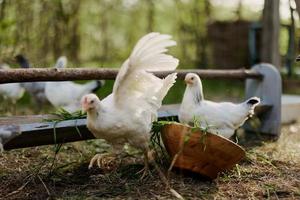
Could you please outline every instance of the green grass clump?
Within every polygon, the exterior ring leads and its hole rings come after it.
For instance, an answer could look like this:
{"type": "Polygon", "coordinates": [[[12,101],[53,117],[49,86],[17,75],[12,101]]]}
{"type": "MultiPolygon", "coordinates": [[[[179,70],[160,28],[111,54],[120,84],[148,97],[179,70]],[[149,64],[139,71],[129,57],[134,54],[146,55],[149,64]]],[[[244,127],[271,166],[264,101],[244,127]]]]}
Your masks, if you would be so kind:
{"type": "MultiPolygon", "coordinates": [[[[55,162],[57,158],[58,153],[60,152],[61,148],[64,145],[61,143],[57,143],[57,135],[56,128],[57,124],[63,121],[68,120],[73,120],[86,118],[86,114],[79,110],[79,111],[72,112],[72,113],[62,108],[60,108],[55,112],[51,114],[55,116],[54,118],[45,119],[44,121],[49,122],[53,122],[53,139],[55,144],[54,145],[54,155],[51,167],[50,173],[52,173],[53,167],[54,169],[55,162]]],[[[82,136],[78,127],[76,125],[75,127],[76,131],[79,136],[82,137],[82,136]]]]}
{"type": "Polygon", "coordinates": [[[51,114],[55,116],[55,118],[47,119],[44,121],[51,122],[58,122],[66,120],[70,120],[81,119],[86,118],[87,115],[81,111],[79,110],[71,113],[66,110],[62,108],[61,108],[56,111],[57,112],[51,113],[51,114]]]}

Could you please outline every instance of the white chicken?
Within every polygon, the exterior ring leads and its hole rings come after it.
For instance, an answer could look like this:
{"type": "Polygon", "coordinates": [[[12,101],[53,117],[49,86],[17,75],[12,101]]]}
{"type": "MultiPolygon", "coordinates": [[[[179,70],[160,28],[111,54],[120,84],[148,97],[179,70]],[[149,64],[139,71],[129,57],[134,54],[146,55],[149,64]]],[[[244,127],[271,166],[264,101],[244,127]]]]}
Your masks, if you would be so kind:
{"type": "Polygon", "coordinates": [[[240,104],[236,104],[228,102],[220,102],[220,103],[204,100],[201,78],[200,80],[199,76],[193,73],[188,73],[185,78],[185,81],[187,85],[181,105],[179,111],[179,121],[193,126],[196,119],[200,124],[200,126],[208,128],[208,132],[219,134],[229,139],[234,133],[236,129],[243,125],[246,120],[254,114],[254,108],[260,103],[260,99],[256,97],[253,97],[240,104]]]}
{"type": "MultiPolygon", "coordinates": [[[[104,82],[100,81],[92,81],[85,84],[78,84],[71,81],[63,81],[61,82],[46,82],[45,90],[45,94],[48,100],[54,107],[58,108],[62,108],[68,111],[69,112],[76,112],[74,111],[80,110],[80,101],[82,96],[86,94],[88,94],[95,91],[104,85],[104,82]]],[[[67,64],[67,60],[66,57],[62,56],[57,61],[55,66],[57,69],[61,68],[65,68],[67,64]]]]}
{"type": "MultiPolygon", "coordinates": [[[[25,90],[21,85],[20,83],[9,83],[5,84],[0,84],[0,96],[1,96],[5,99],[10,101],[14,104],[16,104],[16,103],[19,99],[23,97],[25,90]]],[[[0,67],[0,69],[10,69],[10,67],[6,64],[2,64],[0,67]]]]}
{"type": "Polygon", "coordinates": [[[66,56],[60,56],[57,60],[56,65],[55,63],[55,68],[59,69],[64,68],[66,68],[67,64],[67,60],[66,56]]]}
{"type": "Polygon", "coordinates": [[[14,125],[9,125],[11,126],[0,127],[0,153],[4,150],[2,146],[14,137],[20,133],[20,129],[19,127],[14,125]]]}
{"type": "MultiPolygon", "coordinates": [[[[111,155],[117,155],[122,149],[124,144],[128,143],[134,147],[140,149],[144,152],[144,157],[145,165],[142,178],[146,173],[148,169],[148,145],[152,124],[157,118],[157,111],[161,106],[163,99],[176,80],[177,74],[173,73],[169,75],[164,79],[160,79],[148,71],[158,71],[175,70],[178,65],[178,59],[164,53],[168,51],[167,47],[175,46],[176,42],[171,40],[171,36],[158,33],[149,33],[140,39],[134,48],[129,58],[123,64],[116,78],[112,93],[104,99],[100,101],[96,95],[92,94],[87,95],[82,98],[82,110],[87,112],[87,127],[93,133],[96,138],[104,139],[113,146],[114,151],[111,155]]],[[[90,169],[97,160],[98,167],[101,167],[102,158],[108,154],[97,154],[91,159],[89,167],[90,169]]]]}
{"type": "MultiPolygon", "coordinates": [[[[45,95],[45,82],[23,82],[25,83],[21,83],[21,86],[25,88],[25,89],[31,96],[34,101],[37,105],[38,109],[45,104],[49,103],[48,102],[47,99],[45,95]]],[[[31,68],[31,66],[28,60],[22,55],[20,54],[15,57],[16,60],[19,64],[21,68],[27,69],[31,68]]]]}

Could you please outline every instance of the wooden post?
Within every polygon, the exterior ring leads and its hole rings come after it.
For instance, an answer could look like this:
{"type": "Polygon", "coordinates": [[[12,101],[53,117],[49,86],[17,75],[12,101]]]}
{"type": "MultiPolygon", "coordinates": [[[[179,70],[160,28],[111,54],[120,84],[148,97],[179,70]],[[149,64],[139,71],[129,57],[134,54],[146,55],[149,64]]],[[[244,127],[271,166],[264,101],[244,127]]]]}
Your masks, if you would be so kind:
{"type": "MultiPolygon", "coordinates": [[[[261,122],[261,126],[259,130],[262,133],[270,134],[279,137],[281,128],[281,94],[282,90],[281,81],[281,77],[279,71],[273,65],[265,63],[261,63],[263,64],[258,64],[251,68],[253,71],[258,72],[264,75],[264,80],[258,80],[250,79],[246,80],[246,98],[249,98],[255,96],[259,97],[261,100],[261,104],[271,105],[272,107],[264,112],[260,117],[261,122]]],[[[245,125],[246,129],[250,129],[248,125],[245,125]]]]}
{"type": "Polygon", "coordinates": [[[262,38],[262,52],[261,59],[262,57],[262,62],[270,63],[279,68],[280,68],[280,64],[279,43],[279,37],[280,25],[279,4],[279,0],[265,0],[265,3],[263,11],[263,18],[262,23],[263,21],[262,38]]]}

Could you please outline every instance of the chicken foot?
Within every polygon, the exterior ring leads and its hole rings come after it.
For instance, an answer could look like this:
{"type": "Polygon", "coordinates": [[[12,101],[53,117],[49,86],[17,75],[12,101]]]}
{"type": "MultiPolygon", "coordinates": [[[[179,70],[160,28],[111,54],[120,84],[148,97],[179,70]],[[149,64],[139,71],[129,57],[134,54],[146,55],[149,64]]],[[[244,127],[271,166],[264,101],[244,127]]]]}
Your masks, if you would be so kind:
{"type": "Polygon", "coordinates": [[[88,167],[90,170],[94,165],[96,163],[98,167],[102,169],[103,168],[110,170],[119,163],[115,161],[118,160],[116,155],[111,153],[103,153],[101,154],[96,154],[91,160],[88,167]]]}

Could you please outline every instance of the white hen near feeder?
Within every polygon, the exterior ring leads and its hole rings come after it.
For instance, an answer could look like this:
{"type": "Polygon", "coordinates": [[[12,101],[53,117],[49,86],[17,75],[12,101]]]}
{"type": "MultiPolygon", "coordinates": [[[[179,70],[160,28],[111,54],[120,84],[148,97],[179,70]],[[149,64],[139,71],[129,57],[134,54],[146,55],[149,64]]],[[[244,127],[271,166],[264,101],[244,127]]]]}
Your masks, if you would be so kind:
{"type": "MultiPolygon", "coordinates": [[[[164,79],[160,79],[147,71],[158,71],[175,70],[178,65],[178,60],[170,55],[164,54],[169,50],[166,48],[177,45],[175,41],[171,40],[171,36],[158,33],[149,33],[140,39],[134,48],[129,58],[123,64],[116,78],[112,93],[104,99],[100,101],[96,95],[92,94],[84,96],[81,101],[83,110],[87,112],[87,127],[93,133],[96,138],[104,139],[114,146],[114,155],[118,155],[118,151],[122,150],[123,144],[128,143],[137,148],[143,150],[144,154],[145,165],[144,172],[148,170],[148,145],[152,124],[157,118],[157,110],[161,107],[162,101],[165,96],[176,80],[177,73],[173,73],[169,75],[164,79]]],[[[104,155],[97,154],[91,161],[89,167],[92,167],[94,162],[97,161],[99,167],[101,167],[101,161],[104,155]]]]}
{"type": "Polygon", "coordinates": [[[18,126],[12,125],[8,125],[10,126],[0,127],[0,153],[4,150],[3,148],[4,144],[16,136],[20,133],[20,128],[18,126]]]}
{"type": "MultiPolygon", "coordinates": [[[[34,103],[36,103],[38,108],[40,109],[41,106],[48,103],[47,99],[45,95],[45,82],[25,82],[21,83],[21,86],[25,88],[25,89],[31,96],[34,101],[34,103]]],[[[15,58],[18,63],[19,63],[20,67],[24,69],[28,69],[32,67],[31,66],[27,58],[21,54],[20,54],[15,57],[15,58]]]]}
{"type": "Polygon", "coordinates": [[[243,125],[246,120],[254,114],[254,108],[260,103],[260,99],[256,97],[253,97],[239,104],[236,104],[228,102],[220,102],[220,103],[209,101],[204,99],[201,79],[200,79],[198,75],[190,73],[185,76],[185,81],[187,85],[186,88],[179,112],[179,121],[193,126],[195,120],[199,122],[202,127],[208,127],[208,132],[219,134],[229,139],[234,133],[236,129],[243,125]]]}
{"type": "MultiPolygon", "coordinates": [[[[46,82],[45,90],[45,94],[48,100],[54,107],[58,108],[62,108],[68,111],[69,112],[76,112],[74,111],[80,110],[80,101],[82,96],[90,93],[95,91],[104,85],[104,81],[91,81],[85,84],[78,84],[71,81],[62,81],[60,82],[46,82]]],[[[55,66],[58,70],[62,68],[65,68],[67,64],[67,59],[65,56],[61,56],[57,61],[55,66]]]]}
{"type": "MultiPolygon", "coordinates": [[[[0,96],[3,96],[3,98],[8,100],[12,102],[14,104],[21,98],[23,97],[25,90],[21,85],[20,83],[7,83],[5,84],[0,84],[0,96]]],[[[0,69],[10,69],[10,67],[6,64],[2,64],[0,67],[0,69]]]]}

